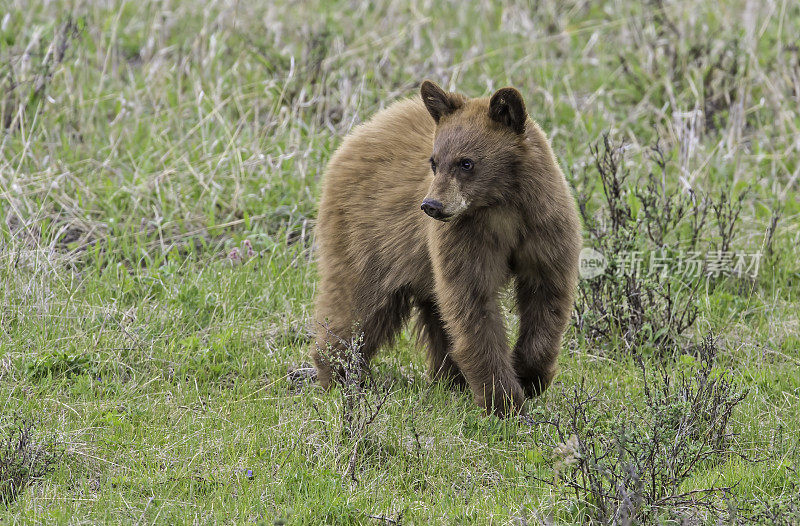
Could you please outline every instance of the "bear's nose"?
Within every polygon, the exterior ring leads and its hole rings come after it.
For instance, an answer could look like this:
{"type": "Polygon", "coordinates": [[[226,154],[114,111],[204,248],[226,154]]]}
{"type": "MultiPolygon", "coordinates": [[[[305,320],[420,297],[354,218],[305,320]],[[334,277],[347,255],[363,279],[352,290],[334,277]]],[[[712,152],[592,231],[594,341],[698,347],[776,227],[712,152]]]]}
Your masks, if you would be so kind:
{"type": "Polygon", "coordinates": [[[421,209],[428,215],[436,219],[440,219],[443,215],[443,205],[439,201],[432,199],[426,198],[421,205],[421,209]]]}

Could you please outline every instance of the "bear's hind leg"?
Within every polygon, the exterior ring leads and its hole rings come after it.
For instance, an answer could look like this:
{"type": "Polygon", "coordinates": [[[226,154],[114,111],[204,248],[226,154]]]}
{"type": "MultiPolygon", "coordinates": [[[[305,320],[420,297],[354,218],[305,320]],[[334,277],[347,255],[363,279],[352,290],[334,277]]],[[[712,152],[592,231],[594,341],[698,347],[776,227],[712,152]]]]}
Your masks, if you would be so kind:
{"type": "MultiPolygon", "coordinates": [[[[371,358],[382,345],[390,343],[402,326],[410,311],[409,294],[405,291],[397,291],[389,296],[379,307],[368,310],[362,314],[342,315],[342,302],[337,302],[338,317],[326,316],[323,308],[318,307],[316,346],[312,353],[318,376],[319,384],[328,389],[332,381],[360,381],[361,374],[368,365],[371,358]]],[[[322,297],[319,306],[326,303],[322,297]]]]}
{"type": "Polygon", "coordinates": [[[346,364],[351,363],[353,358],[361,359],[349,351],[358,346],[357,334],[354,329],[357,324],[355,320],[349,322],[345,321],[335,322],[328,317],[320,316],[317,321],[316,331],[317,335],[315,346],[311,354],[317,373],[317,379],[321,386],[327,389],[331,387],[332,381],[342,381],[345,377],[346,364]]]}
{"type": "Polygon", "coordinates": [[[348,363],[347,357],[354,358],[353,349],[359,347],[358,327],[359,323],[358,314],[354,309],[353,290],[351,283],[334,280],[323,274],[318,291],[315,308],[315,324],[316,342],[311,354],[317,373],[317,380],[322,387],[328,389],[333,381],[343,380],[344,365],[348,363]]]}
{"type": "Polygon", "coordinates": [[[391,344],[407,319],[411,311],[410,292],[404,288],[389,295],[382,305],[365,314],[362,329],[363,333],[362,354],[367,364],[380,347],[391,344]]]}
{"type": "Polygon", "coordinates": [[[418,321],[419,339],[427,347],[429,376],[434,380],[443,380],[451,382],[453,386],[464,387],[468,385],[462,373],[450,355],[452,344],[449,336],[446,331],[437,305],[432,301],[420,301],[418,305],[419,313],[418,321]]]}

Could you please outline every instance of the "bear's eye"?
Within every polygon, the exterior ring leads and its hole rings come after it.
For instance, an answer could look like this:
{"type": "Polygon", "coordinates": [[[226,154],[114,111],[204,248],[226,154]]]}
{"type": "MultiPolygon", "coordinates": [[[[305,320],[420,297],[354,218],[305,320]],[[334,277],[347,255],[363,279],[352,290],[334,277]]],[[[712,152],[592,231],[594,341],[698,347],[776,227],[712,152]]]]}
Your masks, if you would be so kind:
{"type": "Polygon", "coordinates": [[[433,159],[432,156],[429,161],[430,161],[431,168],[434,174],[436,173],[436,169],[437,167],[436,163],[433,159]]]}
{"type": "Polygon", "coordinates": [[[461,159],[459,163],[459,165],[462,171],[471,171],[474,167],[474,162],[470,159],[461,159]]]}

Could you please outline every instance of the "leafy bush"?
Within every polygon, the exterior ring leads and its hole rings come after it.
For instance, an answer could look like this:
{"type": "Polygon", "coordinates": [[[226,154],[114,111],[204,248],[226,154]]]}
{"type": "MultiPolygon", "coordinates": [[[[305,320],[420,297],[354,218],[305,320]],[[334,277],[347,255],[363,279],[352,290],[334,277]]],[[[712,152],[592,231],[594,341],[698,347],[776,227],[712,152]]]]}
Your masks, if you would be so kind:
{"type": "Polygon", "coordinates": [[[728,507],[721,504],[730,495],[731,487],[711,487],[691,488],[690,480],[700,466],[719,462],[734,452],[729,449],[732,436],[727,426],[734,410],[747,394],[735,386],[724,371],[714,365],[717,348],[714,340],[708,336],[698,350],[700,360],[686,359],[684,372],[670,376],[664,369],[649,369],[640,361],[643,400],[641,405],[626,405],[613,414],[596,410],[597,404],[576,388],[568,399],[565,412],[554,420],[547,421],[555,430],[558,443],[553,446],[555,478],[544,482],[573,492],[577,501],[585,505],[588,517],[594,522],[602,524],[653,524],[664,518],[680,519],[707,511],[722,514],[728,507]]]}
{"type": "Polygon", "coordinates": [[[730,249],[738,227],[744,192],[734,200],[723,190],[716,199],[689,188],[679,192],[668,185],[668,156],[658,142],[645,158],[646,175],[634,181],[624,159],[624,145],[617,145],[605,134],[601,143],[593,147],[594,170],[585,170],[579,185],[578,205],[591,246],[608,258],[606,270],[602,275],[581,281],[577,298],[575,324],[581,333],[597,344],[603,342],[624,354],[637,354],[648,348],[663,355],[679,348],[684,336],[696,321],[698,293],[704,285],[711,288],[718,279],[735,269],[741,277],[750,267],[740,269],[742,261],[752,265],[752,260],[734,260],[730,249]],[[599,205],[591,201],[592,195],[602,195],[599,205]],[[601,189],[594,191],[598,181],[601,189]]]}
{"type": "Polygon", "coordinates": [[[777,526],[794,526],[800,523],[800,488],[794,487],[794,494],[787,492],[789,497],[766,501],[758,500],[754,502],[748,503],[748,512],[742,514],[747,524],[777,526]]]}

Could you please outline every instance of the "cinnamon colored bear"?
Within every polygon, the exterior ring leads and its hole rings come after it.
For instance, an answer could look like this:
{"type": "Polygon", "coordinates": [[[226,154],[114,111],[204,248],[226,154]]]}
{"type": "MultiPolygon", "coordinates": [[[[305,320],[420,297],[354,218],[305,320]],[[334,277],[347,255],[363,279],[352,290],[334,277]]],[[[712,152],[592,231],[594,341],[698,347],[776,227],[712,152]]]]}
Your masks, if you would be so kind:
{"type": "Polygon", "coordinates": [[[313,356],[321,385],[327,387],[341,375],[341,353],[355,341],[364,366],[380,347],[388,345],[414,312],[427,351],[431,376],[469,384],[478,405],[500,416],[520,410],[526,395],[536,395],[546,388],[553,378],[563,333],[569,320],[578,273],[581,232],[574,199],[543,131],[527,114],[522,96],[515,88],[502,88],[490,98],[471,98],[447,92],[428,80],[421,85],[421,96],[396,102],[356,128],[336,151],[326,169],[316,231],[320,280],[316,300],[317,341],[313,356]],[[513,278],[520,326],[516,344],[510,349],[498,295],[513,278]]]}

